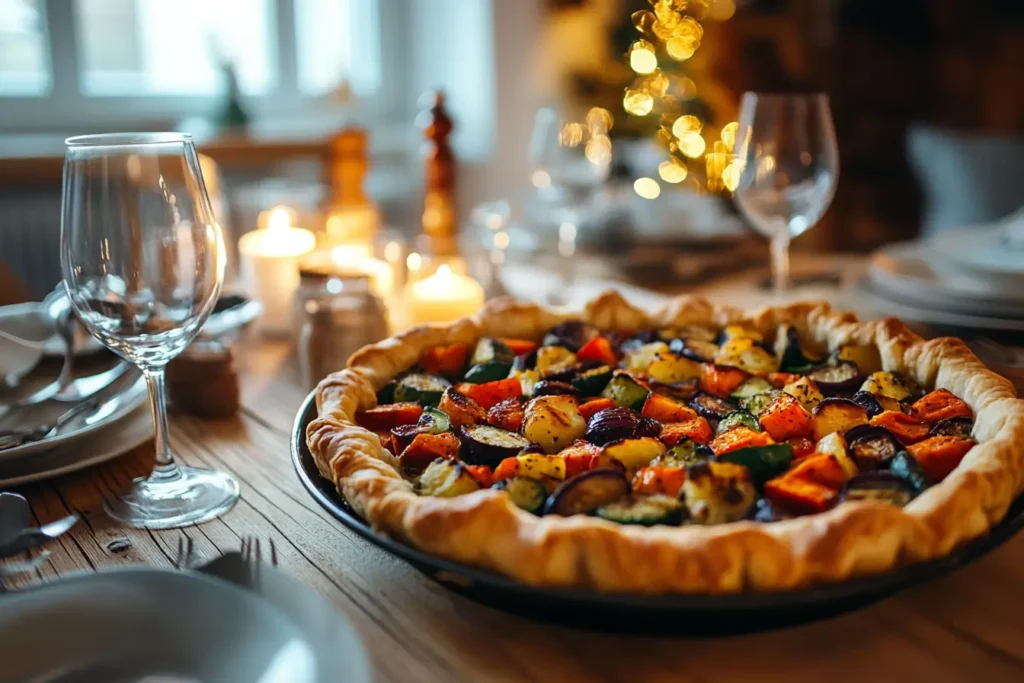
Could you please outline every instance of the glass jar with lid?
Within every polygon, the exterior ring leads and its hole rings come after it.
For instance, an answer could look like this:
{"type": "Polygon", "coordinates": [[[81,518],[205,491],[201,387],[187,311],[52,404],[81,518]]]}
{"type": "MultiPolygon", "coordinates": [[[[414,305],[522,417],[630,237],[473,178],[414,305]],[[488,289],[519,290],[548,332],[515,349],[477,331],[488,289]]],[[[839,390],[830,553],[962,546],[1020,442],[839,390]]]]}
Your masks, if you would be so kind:
{"type": "Polygon", "coordinates": [[[301,279],[295,302],[295,319],[298,332],[297,351],[302,381],[310,389],[330,373],[345,368],[350,355],[362,347],[386,338],[389,333],[386,310],[383,303],[370,290],[369,275],[357,272],[333,273],[313,268],[305,268],[300,271],[301,279]]]}

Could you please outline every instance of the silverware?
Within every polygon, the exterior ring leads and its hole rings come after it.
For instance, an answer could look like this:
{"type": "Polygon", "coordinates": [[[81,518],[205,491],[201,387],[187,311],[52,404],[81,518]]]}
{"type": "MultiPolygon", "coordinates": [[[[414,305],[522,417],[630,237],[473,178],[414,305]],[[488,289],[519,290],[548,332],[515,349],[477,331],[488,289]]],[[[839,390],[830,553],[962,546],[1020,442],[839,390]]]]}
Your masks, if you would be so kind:
{"type": "MultiPolygon", "coordinates": [[[[207,574],[249,589],[258,589],[260,585],[260,569],[263,563],[263,544],[257,537],[243,537],[240,551],[228,552],[195,569],[201,573],[207,574]]],[[[191,539],[185,541],[179,540],[179,550],[175,565],[180,568],[184,568],[183,564],[190,555],[191,539]]],[[[276,548],[272,540],[268,540],[266,547],[269,553],[269,563],[273,566],[277,566],[276,548]]]]}
{"type": "MultiPolygon", "coordinates": [[[[39,441],[56,436],[63,426],[80,415],[97,408],[108,400],[119,394],[130,387],[137,379],[138,372],[126,372],[130,365],[124,364],[126,368],[114,376],[113,380],[59,415],[53,423],[41,425],[32,429],[0,431],[0,451],[17,447],[29,443],[39,441]]],[[[117,368],[107,372],[113,373],[117,368]]]]}
{"type": "Polygon", "coordinates": [[[194,545],[191,537],[184,535],[178,538],[178,544],[176,556],[173,564],[176,569],[182,570],[189,569],[192,563],[194,555],[194,545]]]}
{"type": "Polygon", "coordinates": [[[18,553],[40,546],[61,536],[73,527],[80,519],[79,515],[72,514],[36,528],[23,528],[18,536],[11,543],[4,545],[0,545],[0,558],[9,557],[18,553]]]}

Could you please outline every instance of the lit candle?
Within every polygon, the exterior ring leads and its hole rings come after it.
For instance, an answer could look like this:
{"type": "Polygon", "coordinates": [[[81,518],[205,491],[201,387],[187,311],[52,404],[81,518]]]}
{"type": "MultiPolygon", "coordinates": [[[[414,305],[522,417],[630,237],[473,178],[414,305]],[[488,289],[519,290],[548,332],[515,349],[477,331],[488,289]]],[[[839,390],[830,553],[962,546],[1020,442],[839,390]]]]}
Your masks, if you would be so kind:
{"type": "Polygon", "coordinates": [[[388,304],[395,291],[394,271],[391,265],[384,261],[371,257],[362,245],[346,245],[335,247],[331,250],[331,260],[334,266],[334,270],[340,274],[351,272],[369,275],[371,292],[388,304]]]}
{"type": "Polygon", "coordinates": [[[284,207],[275,207],[268,216],[265,227],[243,235],[239,241],[242,286],[264,305],[264,311],[258,322],[259,328],[265,333],[273,335],[287,335],[291,330],[292,299],[299,284],[298,264],[301,257],[311,252],[315,245],[315,236],[309,231],[292,226],[289,210],[284,207]]]}
{"type": "Polygon", "coordinates": [[[453,272],[449,264],[440,265],[436,273],[424,279],[410,283],[405,297],[408,308],[409,325],[449,322],[476,313],[484,304],[484,292],[480,284],[470,277],[453,272]]]}

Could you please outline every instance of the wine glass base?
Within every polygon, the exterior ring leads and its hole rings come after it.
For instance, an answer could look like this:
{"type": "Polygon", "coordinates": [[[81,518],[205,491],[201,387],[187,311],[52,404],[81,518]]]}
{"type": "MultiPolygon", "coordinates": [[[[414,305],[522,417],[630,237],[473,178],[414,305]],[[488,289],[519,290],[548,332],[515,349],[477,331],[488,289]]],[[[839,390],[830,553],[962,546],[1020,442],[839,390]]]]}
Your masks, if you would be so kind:
{"type": "Polygon", "coordinates": [[[211,520],[230,510],[239,499],[240,493],[238,483],[227,473],[188,467],[172,467],[162,471],[158,468],[150,478],[135,479],[131,490],[118,498],[109,499],[104,503],[107,514],[118,521],[137,527],[155,529],[177,528],[197,524],[211,520]]]}

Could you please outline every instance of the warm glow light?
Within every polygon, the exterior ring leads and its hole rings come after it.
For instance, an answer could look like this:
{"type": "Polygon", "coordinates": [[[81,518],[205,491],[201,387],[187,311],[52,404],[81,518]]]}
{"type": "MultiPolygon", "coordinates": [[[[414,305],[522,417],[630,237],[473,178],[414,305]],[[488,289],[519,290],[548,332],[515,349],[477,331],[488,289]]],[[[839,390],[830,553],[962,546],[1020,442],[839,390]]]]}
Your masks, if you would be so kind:
{"type": "Polygon", "coordinates": [[[604,166],[610,163],[612,155],[612,147],[610,138],[606,135],[595,135],[587,143],[585,149],[585,157],[593,164],[599,166],[604,166]]]}
{"type": "Polygon", "coordinates": [[[658,168],[660,177],[665,181],[673,184],[682,182],[687,177],[688,171],[686,166],[680,162],[675,160],[668,160],[661,163],[658,168]]]}
{"type": "Polygon", "coordinates": [[[623,105],[626,111],[631,114],[637,116],[644,116],[650,113],[653,108],[653,99],[651,95],[646,92],[635,90],[627,90],[623,100],[623,105]]]}
{"type": "Polygon", "coordinates": [[[534,187],[540,189],[544,189],[549,187],[551,183],[550,175],[545,170],[535,170],[531,176],[531,181],[534,187]]]}
{"type": "Polygon", "coordinates": [[[734,0],[712,0],[708,9],[707,17],[715,21],[725,21],[731,18],[736,13],[736,5],[734,0]]]}
{"type": "Polygon", "coordinates": [[[576,147],[583,139],[583,126],[579,123],[575,122],[571,122],[565,124],[560,131],[559,138],[559,145],[567,147],[576,147]]]}
{"type": "Polygon", "coordinates": [[[630,66],[636,73],[643,74],[648,74],[653,72],[658,66],[656,54],[652,50],[645,48],[633,49],[630,53],[630,66]]]}
{"type": "Polygon", "coordinates": [[[630,17],[635,28],[642,33],[651,33],[657,20],[655,14],[649,10],[640,10],[635,12],[630,17]]]}
{"type": "Polygon", "coordinates": [[[699,46],[699,42],[695,41],[690,36],[673,36],[666,42],[665,47],[666,51],[671,58],[678,61],[682,61],[688,59],[693,56],[699,46]]]}
{"type": "Polygon", "coordinates": [[[419,271],[422,266],[422,257],[418,253],[414,252],[407,255],[406,264],[409,271],[414,272],[419,271]]]}
{"type": "Polygon", "coordinates": [[[607,133],[613,126],[614,121],[610,112],[606,109],[599,107],[593,107],[587,112],[586,120],[588,128],[591,134],[607,133]]]}
{"type": "Polygon", "coordinates": [[[681,99],[691,99],[696,97],[697,93],[696,85],[693,80],[687,77],[682,77],[676,84],[676,92],[681,99]]]}
{"type": "Polygon", "coordinates": [[[665,95],[668,90],[670,83],[669,78],[663,72],[658,71],[645,78],[641,87],[645,91],[654,97],[661,97],[665,95]]]}
{"type": "Polygon", "coordinates": [[[732,193],[738,186],[744,166],[742,161],[737,159],[728,164],[722,172],[722,179],[725,186],[732,193]]]}
{"type": "Polygon", "coordinates": [[[400,258],[401,252],[401,245],[394,241],[387,243],[384,249],[384,255],[386,260],[390,262],[396,262],[400,258]]]}
{"type": "Polygon", "coordinates": [[[634,191],[641,197],[645,199],[656,199],[660,194],[660,186],[654,178],[644,177],[640,177],[634,183],[634,191]]]}
{"type": "Polygon", "coordinates": [[[506,249],[509,245],[509,236],[507,232],[502,230],[495,233],[493,242],[495,249],[506,249]]]}
{"type": "Polygon", "coordinates": [[[704,139],[698,133],[690,132],[679,139],[679,149],[685,155],[691,158],[696,158],[700,156],[704,153],[706,146],[704,139]]]}
{"type": "Polygon", "coordinates": [[[724,189],[723,174],[727,159],[727,155],[720,153],[710,153],[705,156],[706,170],[706,189],[710,192],[719,192],[724,189]]]}
{"type": "Polygon", "coordinates": [[[672,132],[677,138],[681,139],[689,134],[696,133],[700,133],[703,125],[701,121],[696,117],[692,115],[685,115],[680,117],[673,123],[672,132]]]}
{"type": "Polygon", "coordinates": [[[277,231],[286,230],[291,227],[290,211],[286,207],[278,206],[271,210],[267,224],[267,229],[271,231],[277,231]]]}
{"type": "Polygon", "coordinates": [[[737,133],[738,131],[738,122],[729,122],[721,130],[720,137],[722,142],[726,145],[727,151],[732,152],[735,147],[737,133]]]}

